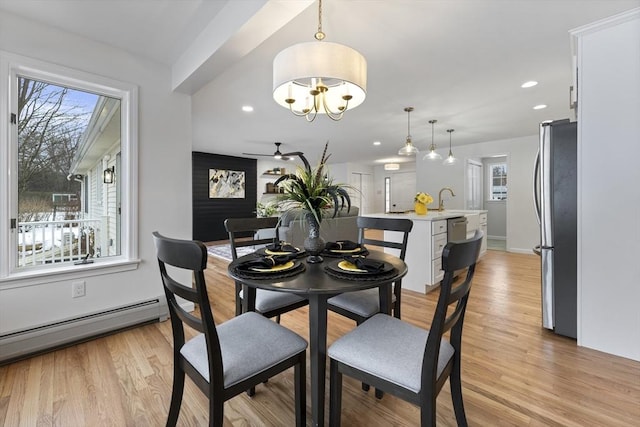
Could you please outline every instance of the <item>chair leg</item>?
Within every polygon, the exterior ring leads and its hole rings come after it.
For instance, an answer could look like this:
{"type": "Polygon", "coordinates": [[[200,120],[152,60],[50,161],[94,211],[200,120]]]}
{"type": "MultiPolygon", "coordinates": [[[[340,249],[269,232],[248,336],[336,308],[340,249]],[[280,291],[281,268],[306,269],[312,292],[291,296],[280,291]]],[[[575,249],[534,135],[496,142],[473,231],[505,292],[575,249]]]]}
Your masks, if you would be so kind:
{"type": "Polygon", "coordinates": [[[255,394],[255,387],[252,387],[246,391],[246,393],[249,397],[253,397],[255,394]]]}
{"type": "Polygon", "coordinates": [[[456,418],[458,426],[465,427],[467,426],[467,422],[464,408],[461,385],[460,365],[459,360],[455,361],[450,377],[450,386],[453,404],[456,418]]]}
{"type": "Polygon", "coordinates": [[[277,316],[276,314],[276,323],[280,324],[281,317],[279,313],[277,316]]]}
{"type": "Polygon", "coordinates": [[[400,298],[398,297],[396,297],[396,303],[394,304],[393,311],[394,318],[401,319],[401,309],[400,298]]]}
{"type": "Polygon", "coordinates": [[[425,400],[421,406],[421,415],[420,413],[421,421],[421,427],[436,427],[436,396],[427,396],[426,400],[425,400]]]}
{"type": "Polygon", "coordinates": [[[166,424],[167,427],[174,427],[176,426],[180,411],[184,388],[185,373],[176,364],[174,367],[174,372],[172,392],[170,407],[168,417],[166,424]]]}
{"type": "Polygon", "coordinates": [[[330,405],[329,424],[333,427],[340,427],[341,421],[341,411],[342,389],[342,373],[339,372],[338,367],[338,363],[334,360],[330,358],[330,405]]]}
{"type": "Polygon", "coordinates": [[[384,395],[384,393],[383,391],[376,388],[375,391],[375,397],[378,399],[382,399],[384,395]]]}
{"type": "Polygon", "coordinates": [[[368,392],[370,388],[370,385],[365,383],[362,383],[361,386],[362,390],[366,392],[368,392]]]}
{"type": "Polygon", "coordinates": [[[235,284],[235,315],[237,316],[241,314],[242,314],[242,300],[239,295],[242,288],[241,284],[237,281],[235,284]]]}
{"type": "Polygon", "coordinates": [[[306,426],[306,352],[301,355],[299,363],[295,365],[294,369],[295,387],[295,410],[296,426],[301,427],[306,426]]]}
{"type": "Polygon", "coordinates": [[[221,397],[217,396],[210,396],[209,403],[209,427],[218,427],[223,425],[224,419],[224,412],[223,414],[224,406],[224,401],[221,397]]]}

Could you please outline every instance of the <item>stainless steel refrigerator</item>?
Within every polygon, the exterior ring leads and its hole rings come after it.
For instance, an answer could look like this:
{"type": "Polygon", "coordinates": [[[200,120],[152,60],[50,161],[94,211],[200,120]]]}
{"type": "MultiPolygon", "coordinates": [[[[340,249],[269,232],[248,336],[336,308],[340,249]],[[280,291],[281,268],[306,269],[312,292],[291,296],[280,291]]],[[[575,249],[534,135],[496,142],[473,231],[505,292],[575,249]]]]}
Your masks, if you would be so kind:
{"type": "Polygon", "coordinates": [[[577,334],[577,124],[566,119],[540,124],[539,150],[534,169],[534,202],[541,233],[541,243],[534,248],[534,252],[541,256],[542,326],[562,335],[575,338],[577,334]]]}

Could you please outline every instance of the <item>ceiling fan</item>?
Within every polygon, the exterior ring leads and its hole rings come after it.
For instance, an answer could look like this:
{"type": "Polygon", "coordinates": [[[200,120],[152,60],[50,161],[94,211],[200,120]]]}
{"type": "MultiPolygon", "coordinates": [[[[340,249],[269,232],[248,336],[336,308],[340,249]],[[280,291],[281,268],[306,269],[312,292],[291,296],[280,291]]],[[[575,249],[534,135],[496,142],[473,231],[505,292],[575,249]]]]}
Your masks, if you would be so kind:
{"type": "Polygon", "coordinates": [[[244,155],[257,156],[261,156],[272,157],[279,160],[293,160],[297,156],[303,153],[297,152],[281,153],[280,148],[281,142],[275,142],[276,147],[276,151],[272,154],[267,154],[245,153],[241,153],[244,155]]]}

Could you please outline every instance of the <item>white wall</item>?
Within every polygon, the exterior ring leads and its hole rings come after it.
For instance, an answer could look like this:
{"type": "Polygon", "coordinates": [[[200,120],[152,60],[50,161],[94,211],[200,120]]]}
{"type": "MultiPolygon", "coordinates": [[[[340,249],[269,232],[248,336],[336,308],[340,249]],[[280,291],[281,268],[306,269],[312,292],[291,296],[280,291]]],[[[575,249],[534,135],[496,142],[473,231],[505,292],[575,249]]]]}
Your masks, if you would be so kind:
{"type": "MultiPolygon", "coordinates": [[[[374,172],[374,176],[373,180],[374,186],[373,195],[374,199],[372,207],[372,212],[381,213],[385,211],[384,204],[384,181],[386,177],[391,177],[393,181],[393,175],[397,173],[406,173],[411,172],[415,173],[415,161],[410,161],[412,162],[400,163],[400,169],[396,171],[388,171],[384,170],[384,165],[378,165],[373,168],[374,172]]],[[[409,202],[412,206],[413,197],[416,191],[415,186],[406,190],[411,194],[411,199],[409,202]]]]}
{"type": "MultiPolygon", "coordinates": [[[[533,167],[538,145],[538,139],[537,135],[454,147],[453,152],[459,160],[454,166],[445,166],[438,162],[431,162],[420,159],[416,160],[417,187],[418,191],[426,191],[434,197],[435,203],[431,206],[437,206],[438,191],[443,187],[451,187],[458,196],[445,201],[446,208],[453,209],[464,209],[465,191],[465,179],[466,159],[480,159],[491,155],[506,154],[508,158],[508,164],[509,194],[507,202],[507,250],[512,252],[531,253],[534,246],[539,243],[539,227],[536,220],[532,201],[533,175],[533,167]]],[[[537,130],[537,124],[533,123],[532,128],[537,130]]]]}
{"type": "Polygon", "coordinates": [[[616,20],[606,20],[601,24],[581,29],[578,44],[579,93],[578,130],[578,343],[584,346],[640,361],[640,265],[638,261],[640,253],[640,168],[638,164],[640,157],[640,8],[616,20]]]}
{"type": "Polygon", "coordinates": [[[139,185],[138,189],[139,207],[139,256],[142,261],[136,270],[114,274],[86,277],[86,297],[71,299],[71,281],[52,278],[47,284],[20,286],[10,282],[0,284],[0,333],[26,328],[163,295],[151,234],[155,229],[169,236],[191,238],[191,149],[190,100],[188,96],[171,92],[170,68],[144,60],[125,52],[41,24],[37,24],[3,12],[0,16],[0,49],[13,53],[139,85],[139,185]]]}
{"type": "MultiPolygon", "coordinates": [[[[373,176],[374,172],[373,167],[359,164],[357,163],[338,163],[329,165],[329,173],[335,183],[352,185],[352,174],[364,174],[373,176]]],[[[363,200],[368,200],[367,204],[371,212],[378,212],[372,202],[375,198],[375,184],[367,188],[361,193],[363,200]]],[[[358,206],[358,202],[354,201],[354,206],[358,206]]],[[[362,211],[359,213],[367,213],[362,211]]]]}

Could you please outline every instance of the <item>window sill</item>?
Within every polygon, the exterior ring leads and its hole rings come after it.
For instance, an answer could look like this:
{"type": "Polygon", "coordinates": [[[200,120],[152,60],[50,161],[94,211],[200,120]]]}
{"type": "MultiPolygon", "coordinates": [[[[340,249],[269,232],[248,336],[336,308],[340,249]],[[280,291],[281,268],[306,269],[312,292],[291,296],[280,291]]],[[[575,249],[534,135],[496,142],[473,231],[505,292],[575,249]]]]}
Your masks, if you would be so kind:
{"type": "Polygon", "coordinates": [[[0,278],[0,289],[10,289],[61,281],[65,281],[84,278],[93,276],[123,272],[137,269],[141,261],[140,259],[120,259],[111,261],[99,262],[83,265],[77,265],[59,266],[55,268],[51,268],[23,271],[13,273],[5,277],[0,278]]]}

